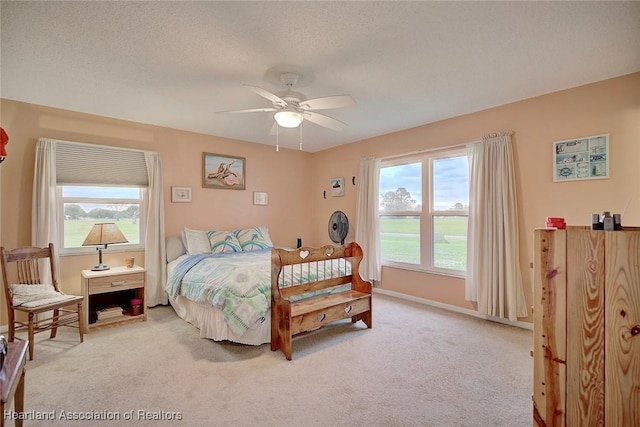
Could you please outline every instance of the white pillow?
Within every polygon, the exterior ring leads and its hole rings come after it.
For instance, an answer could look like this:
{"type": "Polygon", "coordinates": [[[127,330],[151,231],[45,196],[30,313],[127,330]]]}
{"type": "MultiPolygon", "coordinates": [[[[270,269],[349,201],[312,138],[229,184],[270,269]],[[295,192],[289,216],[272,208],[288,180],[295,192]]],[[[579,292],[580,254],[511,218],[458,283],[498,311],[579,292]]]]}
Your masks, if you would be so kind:
{"type": "Polygon", "coordinates": [[[187,254],[192,255],[204,253],[212,253],[212,248],[207,235],[206,231],[197,230],[185,228],[183,231],[183,239],[185,243],[187,254]]]}
{"type": "Polygon", "coordinates": [[[175,236],[167,237],[166,244],[166,254],[167,262],[170,262],[176,259],[180,256],[186,253],[186,249],[181,239],[175,236]]]}

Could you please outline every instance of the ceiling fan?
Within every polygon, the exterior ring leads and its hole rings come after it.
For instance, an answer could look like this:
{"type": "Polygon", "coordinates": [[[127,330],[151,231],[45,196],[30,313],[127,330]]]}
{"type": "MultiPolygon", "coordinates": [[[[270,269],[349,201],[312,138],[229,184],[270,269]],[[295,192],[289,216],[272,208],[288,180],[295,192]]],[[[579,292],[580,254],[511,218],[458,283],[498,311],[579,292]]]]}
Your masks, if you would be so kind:
{"type": "Polygon", "coordinates": [[[280,75],[280,81],[288,88],[284,91],[273,93],[259,87],[247,85],[244,86],[272,102],[272,107],[225,111],[216,112],[220,113],[275,112],[274,116],[275,122],[271,130],[272,134],[277,132],[277,126],[288,128],[296,128],[305,120],[330,129],[338,131],[345,129],[347,124],[329,116],[315,112],[315,110],[321,110],[339,108],[355,105],[353,98],[348,95],[339,95],[307,99],[303,94],[292,89],[295,84],[299,81],[301,76],[297,73],[285,72],[280,75]]]}

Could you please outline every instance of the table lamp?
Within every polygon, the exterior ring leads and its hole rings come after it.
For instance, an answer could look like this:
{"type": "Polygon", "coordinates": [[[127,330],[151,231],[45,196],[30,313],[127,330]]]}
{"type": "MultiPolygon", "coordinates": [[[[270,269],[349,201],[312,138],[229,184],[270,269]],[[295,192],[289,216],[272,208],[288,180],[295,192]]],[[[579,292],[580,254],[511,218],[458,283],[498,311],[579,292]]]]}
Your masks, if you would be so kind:
{"type": "Polygon", "coordinates": [[[93,225],[82,246],[92,246],[96,245],[99,253],[99,263],[91,269],[94,271],[101,271],[111,269],[106,265],[102,263],[102,244],[106,250],[108,244],[127,243],[128,241],[119,229],[114,223],[98,223],[93,225]]]}

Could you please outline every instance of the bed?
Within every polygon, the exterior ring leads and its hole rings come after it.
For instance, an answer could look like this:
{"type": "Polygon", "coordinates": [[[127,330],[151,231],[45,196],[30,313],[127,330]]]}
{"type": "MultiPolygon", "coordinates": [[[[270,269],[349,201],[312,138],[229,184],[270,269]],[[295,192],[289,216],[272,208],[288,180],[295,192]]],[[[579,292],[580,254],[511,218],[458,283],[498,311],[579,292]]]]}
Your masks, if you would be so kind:
{"type": "MultiPolygon", "coordinates": [[[[267,229],[263,227],[230,231],[205,231],[185,229],[180,237],[168,237],[167,242],[167,275],[166,290],[171,304],[177,315],[200,330],[200,337],[220,341],[225,340],[248,345],[258,345],[271,342],[271,250],[273,246],[267,229]]],[[[312,275],[303,280],[314,280],[318,274],[322,277],[332,274],[333,269],[350,271],[350,264],[343,264],[342,266],[328,265],[313,273],[292,272],[293,275],[312,275]]]]}

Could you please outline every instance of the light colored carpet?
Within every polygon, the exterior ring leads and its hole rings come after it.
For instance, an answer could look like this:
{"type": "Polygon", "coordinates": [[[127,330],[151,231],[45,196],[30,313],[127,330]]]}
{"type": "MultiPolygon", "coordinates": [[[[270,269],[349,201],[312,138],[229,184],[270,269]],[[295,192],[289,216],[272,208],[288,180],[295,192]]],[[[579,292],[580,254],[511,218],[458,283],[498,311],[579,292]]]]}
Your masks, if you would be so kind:
{"type": "Polygon", "coordinates": [[[26,420],[25,426],[163,426],[497,426],[531,426],[532,359],[529,354],[533,332],[382,295],[374,294],[373,330],[345,320],[293,340],[293,361],[286,361],[281,352],[272,352],[267,344],[256,347],[200,339],[196,329],[176,316],[170,306],[148,309],[148,322],[90,332],[82,345],[78,343],[77,331],[64,327],[52,341],[45,332],[37,337],[34,360],[27,362],[25,410],[33,416],[54,415],[54,421],[26,420]],[[73,420],[69,417],[88,417],[120,417],[116,420],[73,420]],[[133,422],[124,420],[132,414],[133,422]]]}

